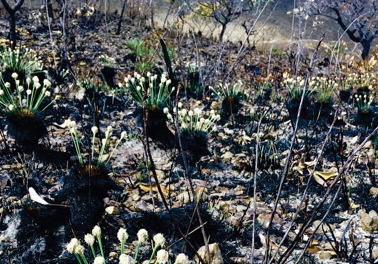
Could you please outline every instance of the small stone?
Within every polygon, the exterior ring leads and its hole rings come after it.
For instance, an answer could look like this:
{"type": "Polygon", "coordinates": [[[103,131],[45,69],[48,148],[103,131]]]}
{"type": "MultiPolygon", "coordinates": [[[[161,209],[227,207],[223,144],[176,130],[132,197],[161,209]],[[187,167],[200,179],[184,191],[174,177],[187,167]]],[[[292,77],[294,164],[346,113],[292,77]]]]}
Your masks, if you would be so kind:
{"type": "Polygon", "coordinates": [[[177,195],[177,200],[185,204],[189,202],[189,193],[187,192],[182,192],[184,193],[179,193],[181,194],[177,195]]]}
{"type": "Polygon", "coordinates": [[[119,208],[114,206],[110,206],[105,208],[106,213],[108,213],[110,215],[119,215],[120,213],[119,209],[117,209],[119,208]]]}
{"type": "Polygon", "coordinates": [[[365,231],[371,233],[378,230],[378,217],[376,212],[372,210],[368,213],[364,212],[361,212],[360,216],[362,228],[365,231]]]}
{"type": "Polygon", "coordinates": [[[114,260],[118,258],[118,253],[114,252],[110,252],[109,255],[109,259],[114,260]]]}
{"type": "Polygon", "coordinates": [[[332,258],[332,254],[330,252],[326,251],[322,251],[320,252],[319,253],[319,259],[323,260],[327,260],[332,258]]]}
{"type": "Polygon", "coordinates": [[[225,153],[221,155],[221,158],[226,161],[231,160],[231,159],[234,155],[232,152],[228,151],[226,152],[225,153]]]}
{"type": "MultiPolygon", "coordinates": [[[[209,244],[210,262],[207,255],[205,246],[203,246],[198,250],[198,254],[206,263],[215,264],[222,264],[224,263],[221,252],[217,243],[212,243],[214,244],[209,244]]],[[[195,258],[195,262],[197,263],[201,263],[200,262],[197,256],[195,258]]]]}
{"type": "Polygon", "coordinates": [[[134,193],[131,197],[133,201],[139,201],[141,197],[139,196],[141,195],[135,194],[134,193]]]}

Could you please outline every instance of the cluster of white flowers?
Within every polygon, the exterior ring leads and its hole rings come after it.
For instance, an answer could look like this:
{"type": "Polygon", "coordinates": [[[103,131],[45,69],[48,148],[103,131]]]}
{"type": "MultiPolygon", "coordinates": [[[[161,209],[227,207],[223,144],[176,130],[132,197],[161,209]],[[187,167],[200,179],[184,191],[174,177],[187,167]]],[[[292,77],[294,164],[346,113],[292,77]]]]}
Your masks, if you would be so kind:
{"type": "MultiPolygon", "coordinates": [[[[68,119],[64,121],[64,126],[68,128],[74,142],[74,145],[79,159],[79,163],[83,165],[83,161],[80,149],[78,137],[77,128],[76,122],[69,119],[68,119]]],[[[97,165],[99,165],[102,161],[103,163],[103,156],[105,152],[105,150],[111,136],[112,136],[113,130],[112,126],[108,126],[105,132],[105,138],[101,138],[101,147],[97,160],[97,165]]],[[[91,150],[92,148],[91,155],[91,160],[95,160],[94,152],[95,144],[95,139],[99,129],[95,126],[94,125],[91,129],[92,135],[92,143],[91,150]]],[[[105,163],[109,162],[115,151],[121,142],[121,141],[127,137],[127,133],[126,131],[122,131],[120,137],[117,142],[112,151],[105,162],[105,163]]]]}
{"type": "Polygon", "coordinates": [[[305,83],[305,79],[300,76],[295,77],[297,78],[289,77],[289,75],[286,71],[283,75],[283,83],[290,91],[294,89],[302,88],[303,87],[305,83]]]}
{"type": "MultiPolygon", "coordinates": [[[[178,117],[181,129],[186,130],[193,132],[198,131],[202,131],[206,133],[217,130],[215,123],[221,119],[220,115],[215,112],[215,110],[211,110],[207,113],[198,108],[194,108],[193,110],[189,110],[185,109],[180,101],[178,104],[178,117]]],[[[168,108],[164,108],[164,112],[167,116],[170,121],[174,122],[172,114],[169,113],[168,108]]],[[[176,112],[176,108],[174,108],[173,111],[174,115],[176,112]]]]}
{"type": "Polygon", "coordinates": [[[364,111],[369,110],[370,106],[374,99],[372,95],[371,95],[368,97],[366,93],[362,95],[355,95],[355,99],[357,103],[357,107],[361,110],[364,111]]]}
{"type": "Polygon", "coordinates": [[[229,83],[224,83],[226,84],[219,83],[217,89],[210,87],[210,88],[216,95],[217,96],[223,100],[231,97],[235,97],[242,93],[243,89],[243,84],[241,80],[238,80],[237,82],[232,85],[229,83]]]}
{"type": "MultiPolygon", "coordinates": [[[[48,90],[51,86],[51,82],[46,79],[43,80],[43,84],[41,84],[37,76],[35,76],[31,79],[30,77],[26,78],[26,92],[24,86],[20,85],[20,80],[18,79],[19,75],[15,72],[10,76],[14,79],[16,87],[14,92],[9,82],[1,83],[0,88],[0,104],[5,108],[11,111],[15,109],[21,109],[25,108],[34,111],[39,110],[39,108],[44,99],[51,96],[51,92],[48,90]]],[[[42,109],[42,111],[46,109],[52,103],[59,98],[55,98],[55,99],[42,109]]]]}
{"type": "Polygon", "coordinates": [[[37,55],[34,51],[27,48],[23,48],[17,47],[13,49],[9,47],[0,52],[0,59],[2,63],[2,68],[11,70],[16,71],[22,71],[26,74],[30,74],[29,73],[43,70],[43,64],[41,59],[37,55]]]}
{"type": "Polygon", "coordinates": [[[309,83],[308,88],[314,91],[317,91],[316,97],[318,102],[325,102],[329,100],[334,90],[338,88],[339,84],[338,83],[334,78],[322,76],[323,77],[316,76],[313,77],[311,77],[309,83]]]}
{"type": "Polygon", "coordinates": [[[127,75],[124,80],[126,88],[130,91],[131,95],[134,100],[139,106],[143,106],[143,100],[147,94],[146,101],[146,106],[159,105],[165,104],[169,98],[170,94],[174,91],[175,88],[169,89],[171,81],[168,77],[166,72],[162,73],[159,80],[158,75],[154,74],[154,75],[149,72],[146,75],[147,79],[139,74],[140,73],[135,72],[133,76],[127,75]]]}
{"type": "Polygon", "coordinates": [[[99,56],[99,58],[103,65],[108,67],[111,66],[116,63],[116,60],[112,57],[107,56],[109,55],[103,54],[99,56]]]}
{"type": "MultiPolygon", "coordinates": [[[[131,256],[124,253],[123,248],[128,237],[128,234],[125,228],[120,228],[117,234],[117,238],[121,243],[121,252],[119,256],[119,264],[130,264],[134,263],[137,259],[139,251],[139,246],[143,243],[148,239],[148,232],[144,229],[140,229],[137,234],[138,240],[138,245],[135,254],[135,258],[131,257],[131,256]]],[[[86,234],[84,238],[85,242],[90,246],[94,260],[93,264],[103,264],[107,262],[104,256],[101,241],[101,228],[96,225],[92,230],[92,234],[86,234]],[[98,240],[101,252],[101,256],[96,256],[95,252],[94,247],[95,238],[99,239],[98,240]]],[[[169,257],[168,251],[163,248],[166,242],[164,237],[160,232],[153,237],[154,244],[154,250],[149,261],[144,261],[149,264],[155,253],[156,253],[156,262],[160,264],[168,263],[169,257]],[[156,252],[155,250],[160,247],[162,248],[156,252]]],[[[80,241],[76,238],[72,238],[70,242],[66,247],[67,251],[71,253],[76,255],[77,260],[81,263],[80,259],[85,263],[89,263],[86,258],[84,254],[84,247],[80,243],[80,241]]],[[[174,263],[177,264],[186,264],[190,261],[184,253],[178,254],[174,263]]]]}

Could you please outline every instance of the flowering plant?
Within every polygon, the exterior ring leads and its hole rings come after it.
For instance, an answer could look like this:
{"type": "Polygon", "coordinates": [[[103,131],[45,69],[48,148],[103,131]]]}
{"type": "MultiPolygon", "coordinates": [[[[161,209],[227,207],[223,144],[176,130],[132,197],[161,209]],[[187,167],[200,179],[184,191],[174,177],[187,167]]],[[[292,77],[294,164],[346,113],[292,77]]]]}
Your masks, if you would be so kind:
{"type": "MultiPolygon", "coordinates": [[[[202,131],[203,132],[208,133],[212,131],[216,131],[216,127],[215,125],[216,121],[220,120],[220,115],[213,110],[212,109],[207,117],[205,112],[198,108],[189,111],[185,108],[182,107],[182,103],[180,101],[178,104],[178,117],[180,126],[183,131],[194,132],[202,131]]],[[[166,113],[169,120],[173,123],[173,116],[169,113],[168,108],[164,108],[164,112],[166,113]]]]}
{"type": "MultiPolygon", "coordinates": [[[[295,78],[291,77],[289,77],[289,74],[285,72],[283,75],[283,84],[289,91],[291,98],[295,100],[300,100],[302,96],[303,87],[305,83],[305,79],[303,77],[299,76],[295,78]]],[[[309,89],[306,90],[306,92],[305,96],[306,96],[310,95],[312,91],[310,90],[310,86],[309,89]]]]}
{"type": "MultiPolygon", "coordinates": [[[[0,78],[0,104],[5,111],[12,112],[17,110],[26,109],[33,111],[40,110],[41,103],[43,102],[46,97],[50,97],[51,93],[49,89],[51,85],[50,81],[46,79],[43,80],[43,84],[40,83],[38,77],[34,76],[31,80],[28,76],[25,83],[26,85],[25,87],[20,85],[20,81],[18,79],[18,74],[14,72],[11,77],[15,80],[16,86],[15,92],[11,88],[11,84],[8,82],[4,82],[2,78],[0,78]]],[[[43,111],[54,102],[58,98],[56,98],[49,103],[41,110],[43,111]]]]}
{"type": "Polygon", "coordinates": [[[230,98],[233,98],[239,96],[242,92],[243,82],[240,80],[233,84],[232,87],[230,83],[222,84],[221,83],[219,84],[217,89],[210,87],[210,88],[214,93],[215,95],[223,100],[230,98]]]}
{"type": "MultiPolygon", "coordinates": [[[[83,157],[82,157],[77,128],[76,122],[71,120],[67,119],[64,124],[68,128],[74,143],[74,145],[78,158],[80,165],[84,165],[83,157]]],[[[97,167],[103,162],[104,158],[105,149],[109,142],[109,140],[113,132],[113,129],[110,125],[105,132],[105,137],[101,141],[101,147],[97,159],[97,167]]],[[[92,134],[92,139],[91,154],[90,159],[95,161],[95,156],[94,149],[95,151],[96,134],[98,133],[98,129],[95,125],[91,128],[92,134]]],[[[105,160],[105,165],[109,162],[115,151],[123,139],[124,139],[128,136],[125,130],[121,134],[112,151],[109,155],[105,160]]]]}
{"type": "Polygon", "coordinates": [[[356,93],[355,97],[356,103],[359,111],[362,111],[364,113],[368,113],[370,109],[370,106],[373,101],[373,96],[368,97],[366,93],[362,95],[357,95],[356,93]]]}
{"type": "Polygon", "coordinates": [[[316,98],[317,102],[322,103],[328,102],[334,90],[338,87],[338,83],[334,80],[331,78],[324,77],[320,77],[316,76],[318,77],[312,77],[309,82],[309,89],[310,89],[317,92],[316,94],[316,98]]]}
{"type": "Polygon", "coordinates": [[[27,75],[32,72],[37,72],[43,70],[43,65],[42,61],[38,59],[37,55],[33,51],[26,48],[21,48],[17,47],[13,49],[9,47],[1,49],[3,50],[0,53],[0,60],[2,64],[3,69],[14,71],[23,72],[27,75]]]}
{"type": "Polygon", "coordinates": [[[149,71],[147,74],[147,79],[139,74],[140,73],[135,72],[133,78],[129,75],[124,79],[126,86],[129,90],[132,97],[135,102],[142,108],[144,97],[146,97],[145,104],[147,108],[157,108],[164,107],[167,103],[172,92],[173,92],[174,88],[170,89],[171,80],[167,78],[167,73],[163,72],[159,80],[157,75],[152,75],[149,71]]]}
{"type": "MultiPolygon", "coordinates": [[[[117,237],[120,243],[121,249],[120,247],[119,264],[128,264],[137,263],[140,246],[145,243],[148,238],[148,232],[144,229],[140,229],[137,234],[138,242],[134,258],[124,253],[124,249],[128,238],[129,237],[127,232],[124,228],[120,228],[117,234],[117,237]]],[[[95,226],[92,231],[92,234],[86,234],[84,239],[91,249],[94,260],[94,264],[106,264],[104,253],[101,240],[101,229],[99,226],[95,226]],[[96,238],[100,248],[101,256],[96,256],[94,245],[96,238]]],[[[169,256],[168,252],[164,249],[156,250],[160,247],[161,249],[165,244],[165,239],[163,235],[159,233],[153,237],[154,244],[153,251],[149,260],[145,262],[150,264],[156,254],[156,261],[153,263],[163,264],[167,263],[169,256]]],[[[77,238],[72,238],[70,242],[66,247],[67,251],[75,255],[75,256],[79,264],[87,264],[89,263],[87,259],[84,254],[85,249],[77,238]]],[[[186,255],[181,253],[177,255],[176,259],[175,264],[187,264],[189,261],[186,255]]]]}

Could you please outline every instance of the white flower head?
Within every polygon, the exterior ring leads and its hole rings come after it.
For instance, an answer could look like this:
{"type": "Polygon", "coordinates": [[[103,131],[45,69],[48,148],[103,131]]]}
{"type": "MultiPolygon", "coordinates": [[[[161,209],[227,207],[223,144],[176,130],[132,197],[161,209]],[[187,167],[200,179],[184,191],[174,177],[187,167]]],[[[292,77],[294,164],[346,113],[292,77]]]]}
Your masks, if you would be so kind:
{"type": "Polygon", "coordinates": [[[11,76],[12,78],[16,80],[18,78],[18,74],[15,72],[13,72],[11,76]]]}
{"type": "Polygon", "coordinates": [[[49,97],[51,95],[50,91],[46,91],[45,94],[46,97],[49,97]]]}
{"type": "Polygon", "coordinates": [[[156,258],[158,263],[160,264],[164,264],[168,262],[168,258],[169,256],[168,251],[164,250],[165,249],[160,249],[157,253],[156,258]]]}
{"type": "Polygon", "coordinates": [[[105,259],[101,256],[97,256],[94,261],[93,264],[103,264],[105,261],[105,259]]]}
{"type": "Polygon", "coordinates": [[[97,126],[93,126],[91,129],[91,130],[94,135],[97,134],[98,130],[97,126]]]}
{"type": "Polygon", "coordinates": [[[3,96],[4,94],[4,92],[1,88],[0,90],[0,96],[3,96]]]}
{"type": "Polygon", "coordinates": [[[12,104],[11,103],[8,107],[8,108],[11,112],[14,108],[14,105],[12,104]]]}
{"type": "Polygon", "coordinates": [[[8,82],[6,82],[5,85],[6,88],[10,88],[11,86],[12,85],[8,82]]]}
{"type": "Polygon", "coordinates": [[[86,243],[90,246],[94,246],[93,245],[95,241],[95,237],[91,234],[89,234],[89,233],[85,235],[84,239],[86,243]]]}
{"type": "Polygon", "coordinates": [[[29,89],[26,90],[27,95],[31,95],[32,91],[29,89]]]}
{"type": "Polygon", "coordinates": [[[23,92],[24,91],[24,87],[22,86],[18,86],[18,90],[19,92],[23,92]]]}
{"type": "Polygon", "coordinates": [[[128,233],[127,233],[126,229],[122,228],[120,228],[117,234],[117,237],[120,242],[124,242],[126,241],[128,237],[128,233]]]}
{"type": "Polygon", "coordinates": [[[101,229],[97,224],[92,230],[92,235],[98,238],[99,237],[101,236],[101,229]]]}
{"type": "Polygon", "coordinates": [[[44,85],[46,86],[50,86],[51,84],[51,83],[48,79],[44,79],[43,82],[44,85]]]}
{"type": "Polygon", "coordinates": [[[78,239],[76,238],[72,238],[70,242],[68,243],[66,247],[67,251],[71,253],[75,253],[75,249],[79,244],[80,246],[80,243],[78,239]]]}
{"type": "Polygon", "coordinates": [[[156,234],[153,238],[153,239],[155,243],[155,247],[159,246],[163,247],[164,246],[166,241],[165,240],[164,236],[160,233],[156,234]]]}
{"type": "Polygon", "coordinates": [[[137,234],[139,244],[140,243],[141,243],[145,242],[148,238],[148,233],[146,229],[140,229],[137,234]]]}
{"type": "Polygon", "coordinates": [[[122,131],[121,134],[120,139],[123,139],[127,137],[127,132],[126,131],[122,131]]]}
{"type": "Polygon", "coordinates": [[[178,254],[174,263],[175,264],[187,264],[189,261],[188,257],[183,253],[179,253],[181,254],[178,254]]]}
{"type": "Polygon", "coordinates": [[[74,248],[74,253],[81,255],[84,255],[84,246],[83,246],[80,244],[78,245],[74,248]]]}
{"type": "Polygon", "coordinates": [[[35,83],[39,83],[39,78],[37,76],[33,76],[32,80],[34,84],[35,83]]]}
{"type": "Polygon", "coordinates": [[[119,264],[132,264],[134,263],[134,259],[130,256],[125,254],[121,254],[119,258],[119,264]]]}

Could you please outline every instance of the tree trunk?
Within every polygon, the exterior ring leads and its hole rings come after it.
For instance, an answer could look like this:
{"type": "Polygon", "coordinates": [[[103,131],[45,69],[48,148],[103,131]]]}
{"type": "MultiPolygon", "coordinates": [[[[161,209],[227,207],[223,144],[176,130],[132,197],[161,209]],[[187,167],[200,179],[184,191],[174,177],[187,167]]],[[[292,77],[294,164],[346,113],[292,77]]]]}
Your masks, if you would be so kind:
{"type": "Polygon", "coordinates": [[[364,39],[360,42],[363,48],[361,55],[362,59],[365,60],[367,59],[370,52],[371,44],[373,40],[373,38],[368,38],[370,39],[364,39]]]}
{"type": "Polygon", "coordinates": [[[10,35],[11,47],[13,50],[16,46],[17,37],[16,32],[16,20],[15,13],[11,13],[9,19],[10,31],[10,35]]]}
{"type": "Polygon", "coordinates": [[[223,40],[223,39],[225,32],[227,23],[222,23],[222,27],[219,37],[219,42],[222,42],[223,40]]]}
{"type": "Polygon", "coordinates": [[[13,50],[16,45],[16,28],[15,30],[16,24],[16,18],[15,13],[20,9],[24,2],[24,0],[18,0],[16,4],[15,5],[11,7],[6,0],[1,0],[1,2],[6,10],[10,16],[9,18],[10,32],[10,39],[12,43],[11,47],[12,47],[13,50]]]}
{"type": "Polygon", "coordinates": [[[120,15],[120,19],[118,25],[117,32],[116,30],[116,35],[119,35],[120,34],[121,26],[122,21],[123,17],[126,4],[126,1],[128,0],[124,0],[121,13],[120,15]]]}

